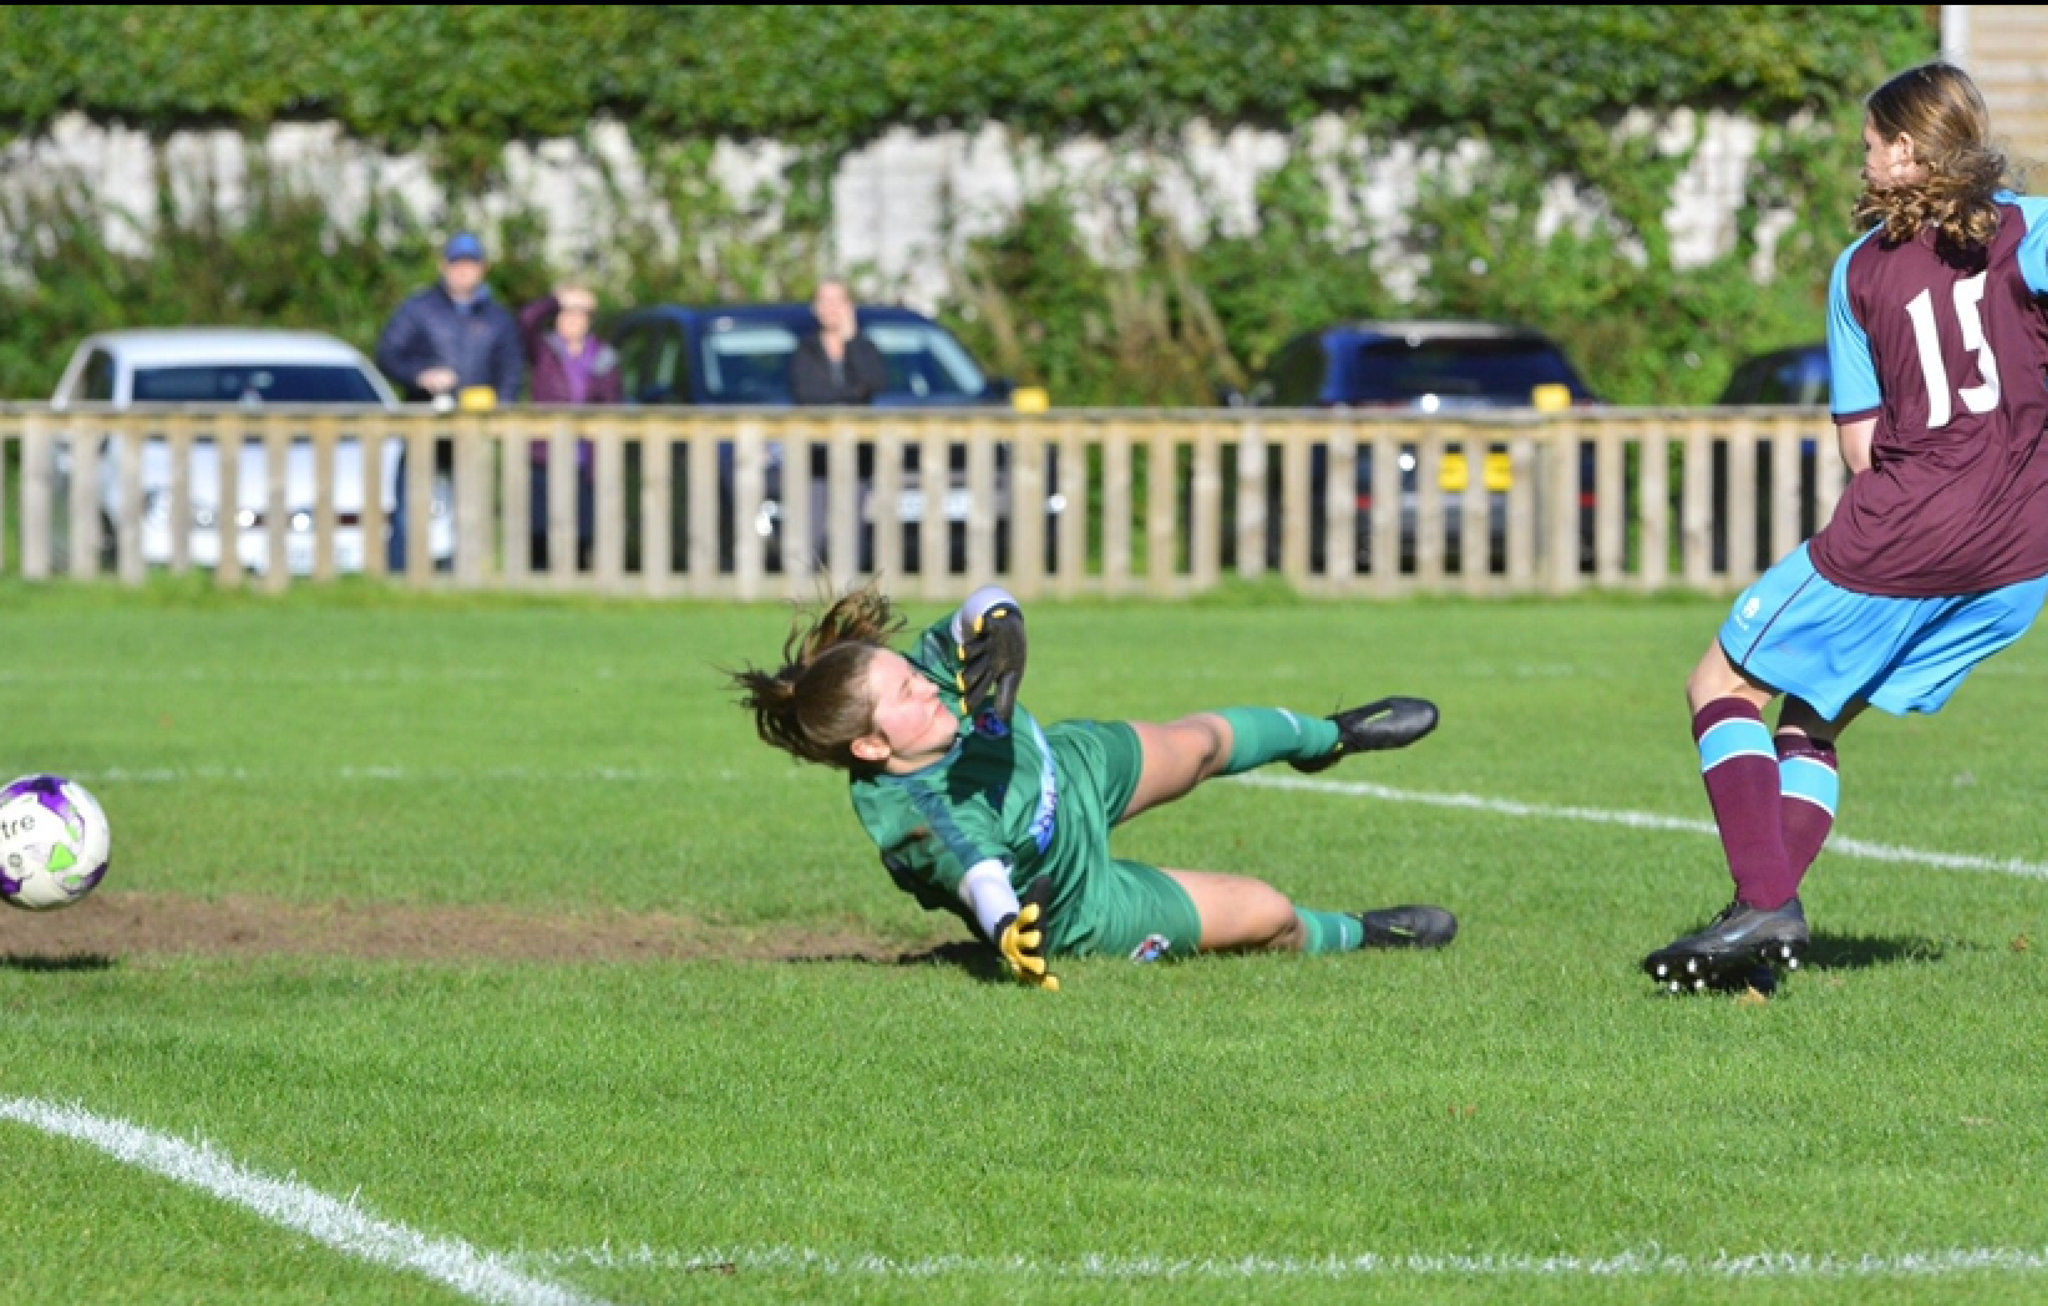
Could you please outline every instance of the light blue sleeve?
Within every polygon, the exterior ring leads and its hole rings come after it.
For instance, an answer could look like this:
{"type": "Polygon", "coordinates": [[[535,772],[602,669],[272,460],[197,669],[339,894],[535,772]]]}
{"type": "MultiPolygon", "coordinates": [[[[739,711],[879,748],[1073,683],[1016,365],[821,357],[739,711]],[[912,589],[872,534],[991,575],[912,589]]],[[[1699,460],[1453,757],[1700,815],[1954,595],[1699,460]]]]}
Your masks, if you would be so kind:
{"type": "Polygon", "coordinates": [[[2048,294],[2048,198],[2014,196],[2010,199],[2019,209],[2026,223],[2026,232],[2019,244],[2017,254],[2018,262],[2027,286],[2036,295],[2048,294]]]}
{"type": "Polygon", "coordinates": [[[1875,227],[1839,255],[1830,278],[1827,334],[1830,370],[1830,409],[1835,418],[1867,416],[1879,409],[1882,399],[1867,333],[1855,316],[1847,295],[1847,270],[1856,251],[1880,230],[1875,227]]]}

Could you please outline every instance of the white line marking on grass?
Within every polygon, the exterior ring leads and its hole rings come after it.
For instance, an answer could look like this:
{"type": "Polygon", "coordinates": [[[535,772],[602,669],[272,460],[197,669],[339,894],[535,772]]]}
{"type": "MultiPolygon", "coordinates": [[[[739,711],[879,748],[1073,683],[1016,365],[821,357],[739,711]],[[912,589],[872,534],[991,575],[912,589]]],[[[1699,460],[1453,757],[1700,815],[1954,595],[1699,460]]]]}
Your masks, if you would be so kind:
{"type": "Polygon", "coordinates": [[[111,767],[96,771],[79,770],[73,777],[83,783],[173,784],[210,781],[243,783],[296,782],[306,778],[361,782],[527,781],[551,784],[637,782],[671,782],[687,772],[641,768],[597,766],[574,768],[512,766],[479,768],[437,767],[410,768],[393,765],[348,765],[311,775],[219,765],[184,768],[135,768],[111,767]]]}
{"type": "MultiPolygon", "coordinates": [[[[1455,808],[1523,818],[1570,820],[1717,836],[1717,828],[1709,821],[1619,810],[1534,804],[1469,794],[1404,791],[1376,784],[1339,782],[1245,773],[1231,780],[1248,785],[1455,808]]],[[[662,769],[601,766],[564,769],[534,767],[458,768],[410,768],[395,766],[344,766],[331,774],[342,781],[380,783],[464,780],[575,783],[670,782],[679,773],[662,769]]],[[[1882,844],[1836,835],[1825,845],[1830,853],[1878,861],[1917,864],[1953,870],[1991,872],[2048,880],[2048,863],[1947,853],[1882,844]]],[[[244,783],[288,777],[228,767],[126,769],[118,767],[76,775],[81,782],[170,783],[228,780],[244,783]]],[[[728,770],[720,779],[734,778],[728,770]]]]}
{"type": "Polygon", "coordinates": [[[123,1162],[204,1191],[347,1254],[390,1268],[417,1272],[475,1300],[501,1306],[605,1306],[601,1301],[520,1271],[506,1258],[482,1252],[458,1240],[435,1239],[401,1224],[375,1219],[355,1206],[298,1183],[262,1175],[233,1162],[205,1143],[191,1143],[152,1132],[127,1122],[98,1116],[74,1105],[59,1105],[32,1098],[0,1098],[0,1116],[55,1135],[86,1143],[123,1162]]]}
{"type": "Polygon", "coordinates": [[[1308,1258],[1254,1256],[1175,1259],[1119,1257],[1091,1254],[1064,1261],[1040,1261],[1022,1257],[943,1256],[906,1259],[871,1253],[830,1254],[798,1248],[662,1251],[646,1247],[624,1251],[607,1247],[544,1254],[536,1258],[553,1265],[683,1272],[736,1271],[921,1279],[952,1275],[1031,1275],[1039,1278],[1130,1280],[1400,1277],[1535,1277],[1878,1278],[1933,1276],[1980,1272],[2037,1273],[2048,1269],[2048,1251],[1990,1248],[1863,1255],[1772,1252],[1688,1256],[1652,1249],[1604,1257],[1501,1255],[1378,1255],[1308,1258]]]}
{"type": "MultiPolygon", "coordinates": [[[[1569,820],[1719,836],[1713,822],[1636,812],[1579,807],[1539,805],[1467,794],[1442,794],[1405,791],[1368,783],[1349,783],[1250,774],[1233,777],[1237,782],[1255,786],[1308,791],[1470,810],[1514,817],[1569,820]]],[[[1827,852],[1879,861],[1921,864],[1954,870],[1994,872],[2048,880],[2048,864],[1913,849],[1836,836],[1826,843],[1827,852]]]]}

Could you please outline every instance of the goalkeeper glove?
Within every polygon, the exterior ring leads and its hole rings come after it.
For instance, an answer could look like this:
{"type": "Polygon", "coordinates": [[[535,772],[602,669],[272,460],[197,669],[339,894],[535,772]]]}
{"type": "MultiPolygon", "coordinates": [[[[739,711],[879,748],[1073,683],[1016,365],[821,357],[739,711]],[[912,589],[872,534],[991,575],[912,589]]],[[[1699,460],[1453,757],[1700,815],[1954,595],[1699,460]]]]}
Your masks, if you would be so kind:
{"type": "Polygon", "coordinates": [[[1026,662],[1026,640],[1023,615],[1015,602],[998,602],[976,616],[957,647],[960,665],[957,681],[966,715],[977,720],[991,714],[1007,725],[1013,715],[1026,662]]]}
{"type": "Polygon", "coordinates": [[[1050,896],[1051,883],[1048,877],[1042,876],[1032,882],[1021,899],[1018,912],[1005,915],[996,925],[996,939],[998,950],[1014,976],[1027,985],[1058,992],[1059,980],[1049,971],[1045,952],[1044,907],[1050,896]]]}

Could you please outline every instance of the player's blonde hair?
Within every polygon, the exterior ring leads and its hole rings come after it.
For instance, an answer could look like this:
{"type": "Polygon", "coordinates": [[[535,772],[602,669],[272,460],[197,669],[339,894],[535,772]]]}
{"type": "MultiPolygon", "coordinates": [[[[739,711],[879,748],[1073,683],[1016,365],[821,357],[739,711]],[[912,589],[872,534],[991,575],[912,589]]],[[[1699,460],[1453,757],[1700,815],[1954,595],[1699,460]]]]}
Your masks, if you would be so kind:
{"type": "Polygon", "coordinates": [[[1992,141],[1988,107],[1968,73],[1951,64],[1934,60],[1899,73],[1865,97],[1866,118],[1882,140],[1893,141],[1903,135],[1911,138],[1915,161],[1925,169],[1925,179],[1917,185],[1882,190],[1867,183],[1854,211],[1860,227],[1881,226],[1884,241],[1903,244],[1932,229],[1938,249],[1949,255],[1985,248],[1998,232],[1999,214],[1993,196],[2009,180],[2010,160],[1992,141]]]}
{"type": "Polygon", "coordinates": [[[782,648],[782,666],[774,672],[750,666],[728,673],[733,686],[742,692],[741,706],[753,714],[760,739],[798,758],[851,771],[867,767],[850,751],[852,742],[872,731],[873,706],[867,695],[866,678],[871,658],[890,644],[906,625],[889,598],[871,582],[839,597],[808,623],[800,611],[782,648]]]}

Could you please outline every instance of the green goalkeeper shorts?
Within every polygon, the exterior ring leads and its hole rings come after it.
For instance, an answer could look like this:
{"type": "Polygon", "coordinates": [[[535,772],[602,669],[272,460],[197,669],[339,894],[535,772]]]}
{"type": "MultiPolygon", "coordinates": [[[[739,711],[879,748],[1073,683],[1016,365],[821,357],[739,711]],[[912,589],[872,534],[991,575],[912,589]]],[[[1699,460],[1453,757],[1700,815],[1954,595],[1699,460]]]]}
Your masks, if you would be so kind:
{"type": "Polygon", "coordinates": [[[1143,961],[1192,955],[1199,948],[1200,919],[1192,899],[1180,882],[1154,866],[1111,856],[1108,837],[1133,798],[1142,773],[1143,753],[1137,733],[1128,723],[1075,720],[1053,725],[1046,730],[1060,772],[1060,831],[1041,869],[1052,874],[1060,899],[1048,923],[1050,954],[1057,956],[1124,956],[1143,961]]]}

